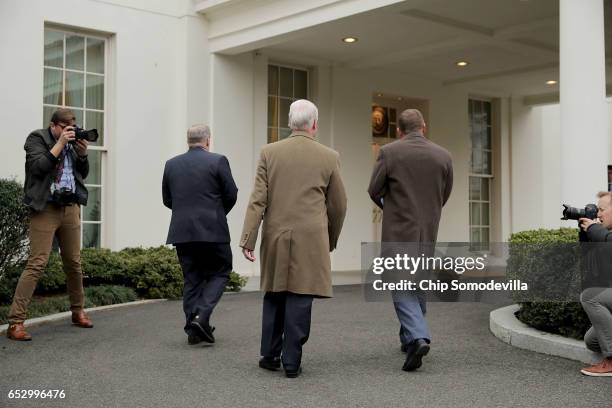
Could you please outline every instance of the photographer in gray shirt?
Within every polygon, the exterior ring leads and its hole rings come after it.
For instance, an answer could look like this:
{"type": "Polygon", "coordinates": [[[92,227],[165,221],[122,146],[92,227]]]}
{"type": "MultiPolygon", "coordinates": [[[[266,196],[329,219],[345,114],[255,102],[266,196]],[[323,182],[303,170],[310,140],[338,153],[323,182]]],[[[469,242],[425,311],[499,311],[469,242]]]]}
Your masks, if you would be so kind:
{"type": "MultiPolygon", "coordinates": [[[[584,374],[590,376],[603,376],[612,377],[612,289],[609,284],[587,284],[581,295],[581,303],[591,322],[592,326],[586,333],[584,337],[587,348],[603,355],[604,359],[600,363],[580,370],[584,374]]],[[[612,243],[612,192],[599,192],[597,205],[598,211],[596,219],[580,218],[581,241],[597,243],[612,243]]],[[[612,274],[605,263],[599,270],[607,275],[598,277],[601,282],[612,274]]],[[[610,249],[606,246],[603,250],[607,253],[610,249]]]]}

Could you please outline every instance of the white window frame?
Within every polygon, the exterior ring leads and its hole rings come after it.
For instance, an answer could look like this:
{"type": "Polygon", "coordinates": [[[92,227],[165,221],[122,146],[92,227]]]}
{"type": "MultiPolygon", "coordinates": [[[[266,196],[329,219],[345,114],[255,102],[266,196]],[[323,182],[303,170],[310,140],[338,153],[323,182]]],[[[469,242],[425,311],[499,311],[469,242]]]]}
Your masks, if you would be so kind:
{"type": "MultiPolygon", "coordinates": [[[[306,98],[308,99],[310,95],[310,70],[305,67],[298,66],[270,61],[267,64],[266,78],[269,78],[269,71],[271,66],[279,68],[279,76],[278,80],[280,88],[280,69],[283,68],[290,69],[293,71],[298,70],[306,73],[306,98]]],[[[277,110],[280,115],[280,103],[281,99],[295,101],[294,97],[289,98],[280,95],[280,89],[277,94],[273,95],[269,93],[269,83],[266,82],[266,92],[267,98],[273,97],[277,97],[277,110]]],[[[267,143],[271,142],[268,135],[270,129],[276,128],[268,123],[268,112],[266,112],[266,137],[267,143]]],[[[288,129],[277,126],[277,132],[279,137],[278,141],[282,140],[281,137],[281,129],[288,129]]],[[[293,83],[292,95],[295,96],[295,76],[292,85],[293,83]]],[[[268,102],[266,99],[266,111],[268,106],[268,102]]]]}
{"type": "MultiPolygon", "coordinates": [[[[63,43],[63,61],[62,68],[44,65],[44,55],[43,58],[43,71],[46,69],[61,71],[63,76],[62,87],[62,98],[64,105],[58,105],[43,103],[43,112],[45,107],[61,108],[64,107],[81,110],[83,111],[83,120],[86,121],[86,111],[103,113],[104,138],[102,146],[89,146],[88,150],[100,152],[100,161],[101,171],[99,184],[90,184],[85,181],[85,185],[88,189],[92,187],[100,189],[100,202],[101,208],[99,221],[85,221],[83,218],[84,212],[81,206],[81,217],[80,244],[83,248],[83,228],[85,224],[99,225],[100,231],[99,246],[101,248],[105,247],[107,230],[106,221],[107,205],[106,192],[108,188],[107,179],[107,166],[109,146],[109,126],[108,97],[109,93],[110,43],[110,37],[108,36],[97,34],[87,30],[76,30],[53,24],[45,24],[44,31],[54,31],[64,34],[63,43]],[[104,86],[104,105],[102,110],[83,107],[78,107],[65,105],[66,99],[66,72],[73,72],[83,74],[85,82],[87,75],[102,77],[104,86]],[[87,71],[87,46],[85,42],[84,50],[84,63],[83,70],[66,69],[66,39],[67,35],[76,35],[99,40],[104,41],[104,73],[102,74],[87,71]]],[[[83,97],[86,105],[87,92],[87,88],[84,83],[84,90],[83,97]]]]}

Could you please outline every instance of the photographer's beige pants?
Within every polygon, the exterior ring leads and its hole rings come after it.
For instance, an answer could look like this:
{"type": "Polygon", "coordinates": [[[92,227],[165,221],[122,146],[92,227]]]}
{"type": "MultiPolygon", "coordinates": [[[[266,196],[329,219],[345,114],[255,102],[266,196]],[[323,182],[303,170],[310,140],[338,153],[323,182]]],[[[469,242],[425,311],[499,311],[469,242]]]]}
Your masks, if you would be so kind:
{"type": "Polygon", "coordinates": [[[591,322],[592,326],[587,332],[584,337],[587,348],[593,351],[602,353],[603,357],[612,357],[612,288],[595,288],[586,289],[581,295],[581,303],[591,322]]]}
{"type": "Polygon", "coordinates": [[[9,323],[22,323],[26,318],[27,308],[31,300],[38,281],[44,272],[50,255],[54,236],[58,238],[63,267],[67,277],[67,288],[72,311],[80,311],[84,305],[82,274],[80,259],[80,207],[74,203],[72,206],[60,207],[53,205],[49,205],[41,212],[32,212],[29,225],[30,255],[25,269],[18,282],[8,318],[9,323]]]}

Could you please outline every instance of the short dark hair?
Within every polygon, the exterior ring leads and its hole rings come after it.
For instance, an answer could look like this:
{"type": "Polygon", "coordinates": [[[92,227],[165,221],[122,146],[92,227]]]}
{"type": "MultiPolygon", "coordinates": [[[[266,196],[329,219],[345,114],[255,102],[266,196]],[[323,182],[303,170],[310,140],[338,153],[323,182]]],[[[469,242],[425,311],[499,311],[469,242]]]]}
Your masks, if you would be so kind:
{"type": "Polygon", "coordinates": [[[403,134],[408,134],[419,130],[423,127],[424,121],[423,116],[419,110],[415,109],[407,109],[402,112],[399,116],[398,121],[398,126],[400,130],[403,134]]]}
{"type": "Polygon", "coordinates": [[[62,123],[66,123],[68,124],[72,121],[76,119],[74,114],[71,109],[65,108],[60,108],[56,110],[55,110],[52,115],[50,121],[54,124],[62,123]]]}

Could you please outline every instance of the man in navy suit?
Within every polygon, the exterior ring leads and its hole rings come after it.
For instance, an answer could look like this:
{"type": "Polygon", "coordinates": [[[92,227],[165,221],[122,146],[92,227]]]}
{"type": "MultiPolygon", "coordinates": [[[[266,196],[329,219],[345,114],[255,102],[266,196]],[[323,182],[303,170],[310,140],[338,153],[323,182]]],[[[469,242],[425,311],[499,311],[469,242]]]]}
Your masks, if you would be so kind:
{"type": "Polygon", "coordinates": [[[187,131],[188,151],[167,161],[164,170],[162,185],[163,204],[172,210],[172,216],[166,243],[175,245],[184,277],[183,305],[186,321],[185,329],[189,344],[197,344],[203,341],[214,344],[213,328],[210,324],[210,318],[215,306],[221,298],[232,270],[232,254],[230,246],[230,236],[226,217],[236,202],[238,190],[233,179],[228,161],[225,156],[210,152],[210,131],[207,125],[194,125],[187,131]]]}

